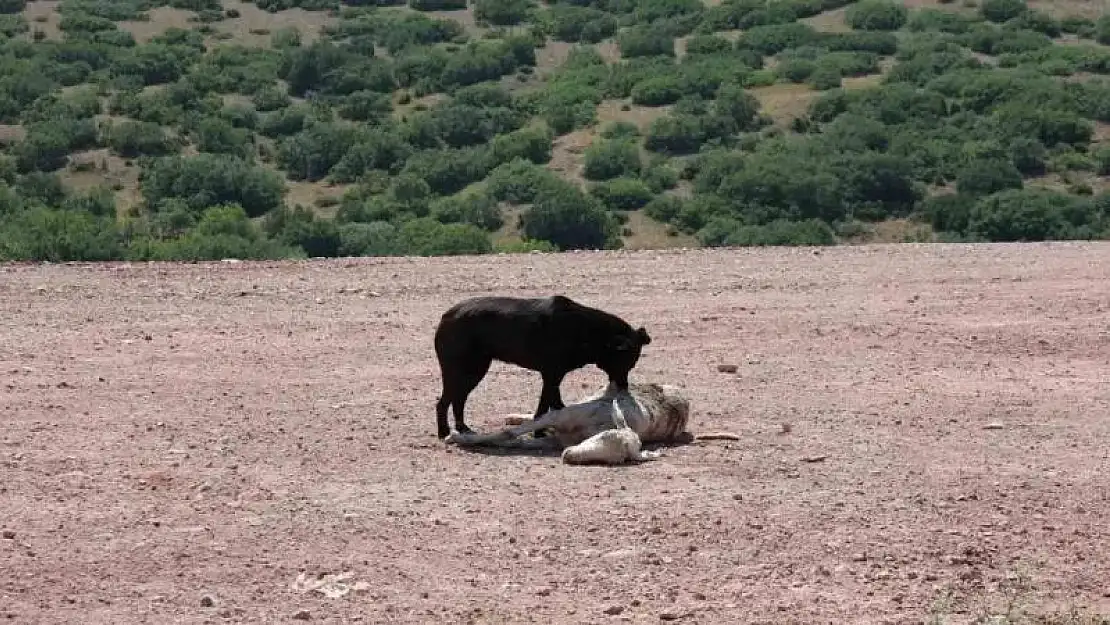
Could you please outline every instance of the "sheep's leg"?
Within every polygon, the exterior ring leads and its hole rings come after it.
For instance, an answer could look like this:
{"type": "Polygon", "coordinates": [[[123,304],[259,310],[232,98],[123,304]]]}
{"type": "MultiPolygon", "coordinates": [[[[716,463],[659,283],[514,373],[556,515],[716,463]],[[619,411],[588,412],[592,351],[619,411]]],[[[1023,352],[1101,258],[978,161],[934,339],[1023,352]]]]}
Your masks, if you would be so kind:
{"type": "Polygon", "coordinates": [[[446,440],[460,445],[481,446],[510,447],[532,449],[544,449],[559,445],[555,439],[542,438],[538,439],[521,439],[521,437],[536,430],[551,426],[558,421],[559,411],[550,411],[541,418],[529,421],[517,426],[488,434],[454,432],[446,440]]]}

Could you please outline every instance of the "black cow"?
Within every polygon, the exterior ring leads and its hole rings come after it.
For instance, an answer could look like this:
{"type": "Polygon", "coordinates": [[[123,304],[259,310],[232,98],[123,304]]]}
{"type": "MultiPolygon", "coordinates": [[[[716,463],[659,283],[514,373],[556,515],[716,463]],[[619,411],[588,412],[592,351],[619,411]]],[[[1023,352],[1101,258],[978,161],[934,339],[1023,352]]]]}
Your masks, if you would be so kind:
{"type": "Polygon", "coordinates": [[[444,313],[435,333],[435,348],[441,371],[443,387],[436,407],[438,436],[445,439],[450,433],[447,417],[448,406],[453,406],[456,430],[470,432],[464,420],[464,406],[469,395],[485,376],[494,359],[542,373],[543,385],[535,416],[539,417],[550,409],[564,408],[560,390],[561,382],[567,373],[592,363],[608,375],[610,382],[622,389],[628,389],[628,376],[639,360],[642,347],[650,344],[651,338],[643,327],[636,329],[615,315],[580,304],[560,295],[543,298],[477,297],[460,302],[444,313]]]}

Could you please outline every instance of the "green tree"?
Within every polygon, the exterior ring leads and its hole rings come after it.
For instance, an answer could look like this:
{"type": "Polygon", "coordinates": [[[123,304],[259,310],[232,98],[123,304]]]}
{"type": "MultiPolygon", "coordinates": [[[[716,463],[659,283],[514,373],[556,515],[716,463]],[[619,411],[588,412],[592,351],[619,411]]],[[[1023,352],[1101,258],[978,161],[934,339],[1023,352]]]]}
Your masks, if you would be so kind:
{"type": "Polygon", "coordinates": [[[583,194],[578,189],[567,184],[544,190],[538,194],[531,208],[521,215],[522,232],[526,238],[549,241],[563,250],[578,249],[600,249],[619,246],[616,223],[597,200],[583,194]]]}
{"type": "Polygon", "coordinates": [[[180,199],[194,211],[200,211],[209,207],[227,204],[237,204],[251,217],[260,216],[281,205],[285,189],[283,179],[276,173],[232,156],[208,154],[187,157],[177,156],[160,158],[145,165],[140,174],[141,189],[148,206],[156,210],[165,199],[180,199]]]}
{"type": "Polygon", "coordinates": [[[639,176],[642,166],[638,144],[628,140],[617,139],[596,141],[585,151],[583,176],[589,180],[605,180],[621,176],[639,176]]]}
{"type": "Polygon", "coordinates": [[[907,21],[909,12],[902,4],[887,0],[861,0],[849,7],[845,16],[847,24],[854,29],[866,31],[892,31],[899,30],[907,21]]]}
{"type": "Polygon", "coordinates": [[[956,180],[956,186],[959,193],[971,195],[987,195],[1007,189],[1022,189],[1023,181],[1020,171],[1010,161],[998,159],[979,159],[971,162],[961,169],[956,180]]]}

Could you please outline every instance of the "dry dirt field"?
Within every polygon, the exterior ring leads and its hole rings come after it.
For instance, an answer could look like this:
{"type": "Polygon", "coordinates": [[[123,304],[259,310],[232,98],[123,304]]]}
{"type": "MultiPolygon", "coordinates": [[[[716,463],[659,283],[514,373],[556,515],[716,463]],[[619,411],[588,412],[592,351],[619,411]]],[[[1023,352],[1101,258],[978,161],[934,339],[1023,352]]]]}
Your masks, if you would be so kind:
{"type": "MultiPolygon", "coordinates": [[[[0,622],[25,623],[519,623],[1093,623],[1110,612],[1110,414],[1110,244],[918,245],[785,249],[205,264],[0,266],[0,415],[0,622]],[[633,378],[685,385],[693,404],[692,432],[732,431],[741,438],[668,448],[657,462],[618,468],[563,466],[554,456],[490,455],[447,448],[434,437],[434,405],[439,381],[430,339],[438,314],[460,298],[485,293],[536,295],[559,291],[646,325],[654,338],[633,378]],[[723,362],[739,365],[737,374],[717,372],[723,362]]],[[[497,364],[468,404],[470,425],[486,430],[535,405],[539,375],[497,364]]],[[[591,368],[567,378],[563,397],[572,401],[599,389],[604,377],[591,368]]]]}

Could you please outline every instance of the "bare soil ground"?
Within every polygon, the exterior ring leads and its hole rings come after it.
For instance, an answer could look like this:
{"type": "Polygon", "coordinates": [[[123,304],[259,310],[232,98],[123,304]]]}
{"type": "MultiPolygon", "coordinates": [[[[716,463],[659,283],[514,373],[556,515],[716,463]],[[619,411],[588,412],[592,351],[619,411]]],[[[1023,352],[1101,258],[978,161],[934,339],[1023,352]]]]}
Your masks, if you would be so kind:
{"type": "MultiPolygon", "coordinates": [[[[204,622],[541,623],[961,623],[1006,614],[993,622],[1090,623],[1110,610],[1109,450],[1110,244],[922,245],[720,251],[661,251],[456,258],[199,264],[0,266],[0,531],[0,618],[19,623],[199,623],[204,622]],[[693,402],[692,432],[733,431],[741,438],[668,448],[657,462],[620,468],[565,467],[553,456],[488,455],[448,448],[435,438],[433,406],[440,382],[430,340],[438,314],[460,298],[489,293],[540,295],[559,291],[646,325],[654,338],[633,378],[683,385],[693,402]],[[738,373],[718,373],[721,363],[739,365],[738,373]]],[[[469,422],[479,430],[499,426],[505,413],[530,411],[538,398],[539,375],[497,364],[470,401],[469,422]]],[[[599,390],[604,378],[591,367],[567,378],[563,396],[572,401],[599,390]]]]}

